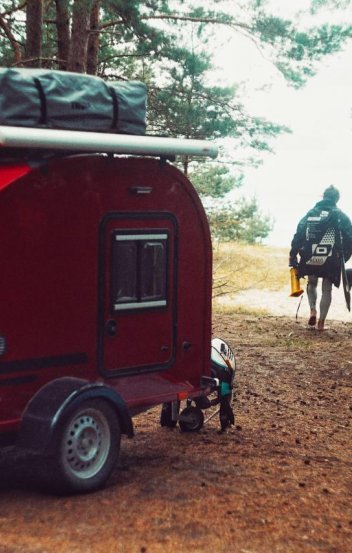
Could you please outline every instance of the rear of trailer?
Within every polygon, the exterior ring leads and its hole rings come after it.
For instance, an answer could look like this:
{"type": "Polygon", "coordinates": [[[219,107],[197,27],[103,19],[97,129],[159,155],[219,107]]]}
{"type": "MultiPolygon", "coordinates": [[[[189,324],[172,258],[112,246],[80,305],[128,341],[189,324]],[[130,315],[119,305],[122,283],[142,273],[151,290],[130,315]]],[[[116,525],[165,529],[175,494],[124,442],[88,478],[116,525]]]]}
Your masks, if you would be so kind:
{"type": "MultiPolygon", "coordinates": [[[[180,154],[215,155],[215,149],[203,142],[50,130],[0,127],[0,253],[2,260],[0,296],[0,429],[3,435],[15,435],[20,445],[48,458],[45,464],[60,490],[89,491],[102,485],[115,462],[121,433],[133,436],[132,416],[154,405],[161,404],[170,406],[169,418],[163,424],[175,425],[179,417],[177,405],[183,400],[191,401],[209,392],[203,377],[210,378],[211,310],[211,241],[206,217],[200,201],[190,181],[167,161],[168,157],[180,154]]],[[[188,423],[193,428],[195,412],[188,423]]]]}
{"type": "Polygon", "coordinates": [[[103,486],[118,457],[121,433],[133,437],[133,416],[155,405],[162,405],[160,424],[188,431],[200,430],[204,419],[202,410],[210,405],[207,396],[217,386],[233,361],[228,349],[221,347],[216,364],[211,364],[211,311],[212,251],[208,221],[197,193],[186,176],[169,162],[177,156],[217,156],[217,148],[209,142],[144,136],[146,90],[142,83],[106,83],[94,77],[42,70],[0,69],[0,307],[0,437],[39,455],[41,479],[58,492],[88,492],[103,486]],[[180,404],[185,401],[187,407],[180,412],[180,404]]]}

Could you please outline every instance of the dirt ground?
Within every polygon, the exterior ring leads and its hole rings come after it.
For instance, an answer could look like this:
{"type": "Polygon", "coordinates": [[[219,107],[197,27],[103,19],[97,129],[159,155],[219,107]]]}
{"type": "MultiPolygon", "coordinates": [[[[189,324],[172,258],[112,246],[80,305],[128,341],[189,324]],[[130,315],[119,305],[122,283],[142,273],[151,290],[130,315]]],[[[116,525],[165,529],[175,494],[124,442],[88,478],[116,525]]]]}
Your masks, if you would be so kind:
{"type": "Polygon", "coordinates": [[[339,321],[330,321],[330,330],[322,333],[307,330],[304,319],[271,316],[221,315],[214,318],[214,334],[226,339],[234,349],[237,359],[235,427],[227,434],[219,434],[218,418],[211,419],[198,434],[186,434],[158,426],[159,408],[135,418],[136,435],[133,440],[123,439],[120,461],[104,490],[91,495],[70,497],[55,497],[41,493],[23,476],[35,460],[14,454],[11,448],[2,452],[0,458],[0,528],[1,534],[0,553],[177,553],[187,551],[194,553],[352,553],[352,460],[351,456],[352,402],[352,324],[339,321]]]}

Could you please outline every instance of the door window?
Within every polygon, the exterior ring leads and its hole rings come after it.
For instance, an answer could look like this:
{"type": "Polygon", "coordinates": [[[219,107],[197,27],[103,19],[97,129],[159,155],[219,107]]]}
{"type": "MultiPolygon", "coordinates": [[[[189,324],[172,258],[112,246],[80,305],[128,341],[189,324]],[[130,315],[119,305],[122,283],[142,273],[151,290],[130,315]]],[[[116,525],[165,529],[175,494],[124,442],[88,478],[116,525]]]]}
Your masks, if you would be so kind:
{"type": "Polygon", "coordinates": [[[167,262],[168,236],[167,232],[151,232],[146,233],[136,233],[130,232],[122,233],[118,232],[113,234],[112,255],[112,311],[132,309],[139,309],[155,307],[162,307],[167,305],[167,262]]]}

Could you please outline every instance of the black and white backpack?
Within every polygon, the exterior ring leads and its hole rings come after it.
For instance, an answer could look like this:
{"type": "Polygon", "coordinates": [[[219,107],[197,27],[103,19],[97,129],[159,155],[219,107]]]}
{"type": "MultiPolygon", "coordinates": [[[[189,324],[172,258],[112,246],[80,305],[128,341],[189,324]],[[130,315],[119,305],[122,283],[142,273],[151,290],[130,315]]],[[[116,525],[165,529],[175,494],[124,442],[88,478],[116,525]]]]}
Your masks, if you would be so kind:
{"type": "Polygon", "coordinates": [[[338,208],[330,210],[315,208],[307,214],[306,223],[305,234],[301,251],[301,264],[300,271],[301,275],[314,274],[318,276],[324,276],[328,273],[332,266],[335,266],[340,263],[341,241],[340,237],[339,212],[338,208]]]}

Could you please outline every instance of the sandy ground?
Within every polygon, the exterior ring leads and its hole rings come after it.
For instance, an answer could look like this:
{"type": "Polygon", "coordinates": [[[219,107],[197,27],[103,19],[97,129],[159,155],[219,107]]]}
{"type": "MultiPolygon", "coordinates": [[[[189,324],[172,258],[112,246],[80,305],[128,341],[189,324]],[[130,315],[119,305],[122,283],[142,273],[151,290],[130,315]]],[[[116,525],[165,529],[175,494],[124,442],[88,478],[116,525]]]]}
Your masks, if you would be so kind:
{"type": "MultiPolygon", "coordinates": [[[[223,305],[234,306],[241,305],[251,309],[263,309],[272,315],[285,316],[295,318],[298,310],[298,318],[309,319],[309,306],[306,292],[299,298],[293,298],[289,296],[290,290],[286,287],[281,290],[277,291],[258,289],[253,289],[241,292],[234,296],[228,295],[218,298],[218,302],[223,305]]],[[[347,322],[352,322],[352,315],[347,309],[343,292],[341,287],[338,289],[333,286],[332,301],[328,316],[328,320],[335,320],[347,322]]],[[[318,291],[318,306],[320,295],[320,285],[318,291]]]]}
{"type": "Polygon", "coordinates": [[[0,452],[0,553],[201,553],[352,553],[352,461],[351,457],[352,425],[352,324],[335,320],[330,331],[322,333],[307,331],[303,320],[296,323],[294,317],[268,316],[223,315],[214,317],[214,333],[229,341],[237,357],[235,413],[237,422],[229,433],[219,434],[219,420],[214,416],[196,435],[159,427],[159,408],[155,408],[135,418],[136,435],[133,440],[123,439],[120,460],[105,488],[95,494],[71,497],[56,497],[41,493],[31,475],[40,461],[17,453],[11,448],[0,452]]]}

